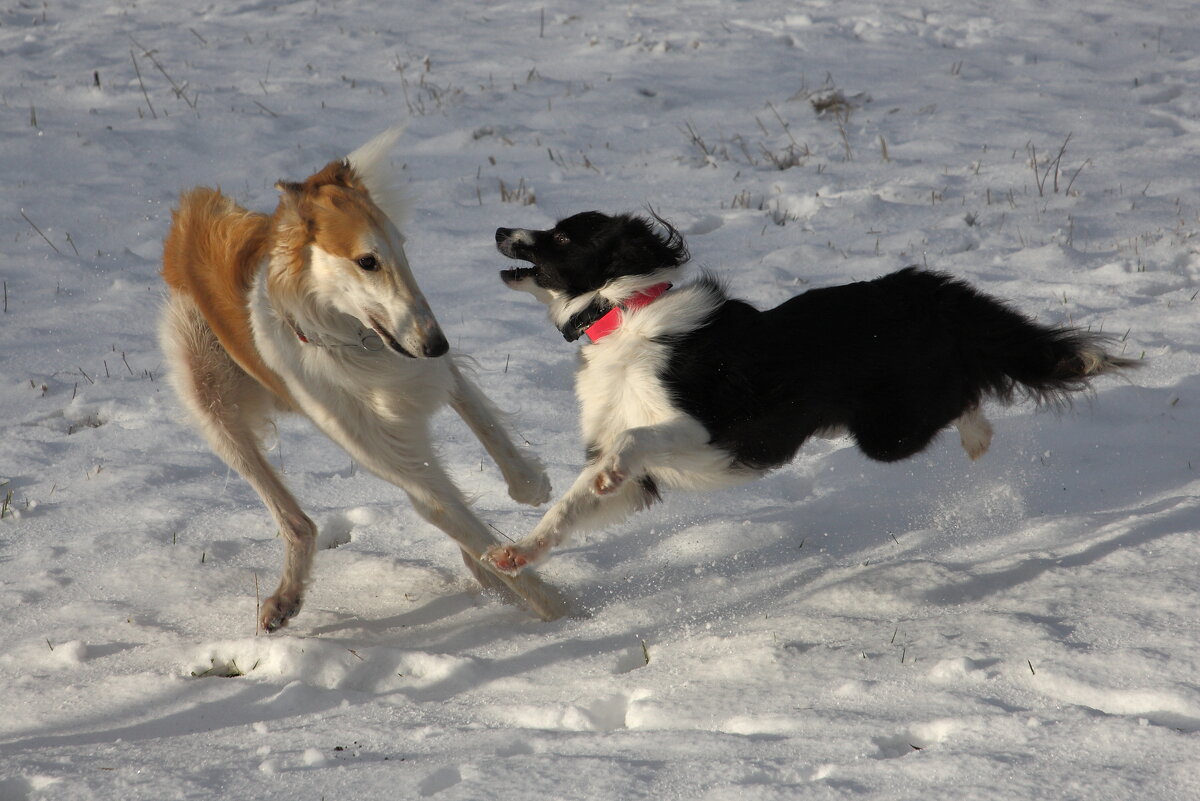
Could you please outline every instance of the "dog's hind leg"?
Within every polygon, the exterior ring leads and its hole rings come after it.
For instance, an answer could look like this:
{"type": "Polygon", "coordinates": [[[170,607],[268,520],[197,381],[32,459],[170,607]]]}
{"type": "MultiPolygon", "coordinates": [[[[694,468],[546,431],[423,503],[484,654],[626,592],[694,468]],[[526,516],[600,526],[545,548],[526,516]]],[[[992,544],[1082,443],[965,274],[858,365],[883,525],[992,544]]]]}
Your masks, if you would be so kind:
{"type": "Polygon", "coordinates": [[[871,459],[884,462],[894,462],[910,457],[926,448],[936,435],[953,421],[945,418],[937,419],[926,414],[925,410],[912,406],[881,406],[857,415],[850,423],[849,428],[860,450],[871,459]]]}
{"type": "Polygon", "coordinates": [[[549,501],[551,487],[543,465],[534,457],[519,450],[501,423],[501,416],[483,393],[463,375],[458,365],[451,361],[450,366],[454,382],[451,392],[450,404],[484,446],[499,468],[507,484],[510,497],[517,502],[535,506],[549,501]]]}
{"type": "Polygon", "coordinates": [[[993,429],[978,405],[960,415],[954,422],[959,433],[962,446],[971,460],[977,460],[987,452],[993,435],[993,429]]]}
{"type": "Polygon", "coordinates": [[[226,353],[191,299],[173,294],[165,311],[160,332],[163,348],[171,364],[171,381],[212,449],[253,487],[274,519],[283,538],[286,550],[283,574],[278,588],[261,606],[259,624],[269,633],[285,625],[301,608],[306,581],[310,575],[315,546],[316,528],[263,455],[258,432],[264,427],[275,404],[273,394],[242,370],[226,353]]]}

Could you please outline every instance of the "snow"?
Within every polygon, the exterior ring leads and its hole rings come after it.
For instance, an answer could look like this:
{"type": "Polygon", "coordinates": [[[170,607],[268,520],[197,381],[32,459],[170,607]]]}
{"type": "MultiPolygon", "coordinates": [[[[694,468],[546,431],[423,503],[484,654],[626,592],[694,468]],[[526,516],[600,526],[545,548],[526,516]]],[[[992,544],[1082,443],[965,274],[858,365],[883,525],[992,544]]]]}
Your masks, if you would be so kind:
{"type": "MultiPolygon", "coordinates": [[[[0,170],[6,176],[0,246],[5,305],[0,324],[0,690],[0,799],[422,798],[453,799],[1189,799],[1200,797],[1200,542],[1200,349],[1197,327],[1200,281],[1200,20],[1190,2],[1089,3],[809,0],[585,3],[210,0],[190,11],[166,2],[51,0],[0,6],[0,170]],[[1105,379],[1066,413],[991,409],[997,436],[985,459],[970,465],[951,434],[902,465],[870,464],[844,440],[813,441],[793,465],[743,489],[684,496],[561,549],[543,573],[575,597],[581,616],[544,624],[474,587],[448,538],[420,521],[398,491],[366,474],[301,420],[281,421],[272,457],[324,533],[305,610],[281,635],[255,636],[255,596],[274,584],[283,549],[256,497],[181,421],[155,340],[160,245],[181,189],[217,184],[253,208],[272,209],[276,179],[300,179],[395,123],[407,126],[398,148],[411,202],[408,257],[453,346],[479,360],[478,378],[565,489],[582,463],[570,378],[575,355],[529,298],[502,289],[491,233],[498,226],[542,227],[573,211],[654,209],[682,227],[698,265],[721,273],[739,295],[758,303],[919,263],[965,277],[1041,320],[1105,330],[1145,366],[1126,381],[1105,379]],[[813,111],[837,90],[850,108],[813,111]]],[[[514,537],[531,529],[539,513],[513,504],[478,442],[448,413],[435,421],[446,463],[485,519],[514,537]]]]}

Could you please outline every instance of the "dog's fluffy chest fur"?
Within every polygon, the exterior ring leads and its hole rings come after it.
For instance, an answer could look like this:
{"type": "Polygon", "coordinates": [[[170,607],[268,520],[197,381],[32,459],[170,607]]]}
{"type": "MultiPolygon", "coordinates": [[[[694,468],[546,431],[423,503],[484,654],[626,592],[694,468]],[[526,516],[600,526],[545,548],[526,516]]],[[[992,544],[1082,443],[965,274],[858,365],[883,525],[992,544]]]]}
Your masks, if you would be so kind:
{"type": "Polygon", "coordinates": [[[669,357],[669,346],[625,331],[618,331],[601,342],[583,349],[576,378],[576,390],[581,409],[582,432],[589,449],[604,448],[611,445],[613,437],[627,429],[664,422],[680,415],[679,410],[672,404],[660,375],[669,357]]]}
{"type": "Polygon", "coordinates": [[[711,311],[716,300],[703,286],[691,285],[665,295],[649,306],[625,314],[619,329],[599,342],[583,348],[576,380],[576,389],[581,408],[583,434],[589,447],[608,445],[614,436],[626,429],[660,423],[685,415],[674,402],[662,377],[672,353],[671,337],[684,333],[698,326],[711,311]]]}
{"type": "Polygon", "coordinates": [[[618,329],[599,342],[583,347],[576,379],[576,390],[581,410],[582,435],[590,455],[617,449],[630,430],[670,423],[676,430],[689,432],[668,465],[661,465],[654,470],[654,479],[670,487],[692,489],[726,486],[746,480],[741,471],[732,470],[730,454],[712,444],[703,424],[680,407],[665,376],[679,337],[699,327],[722,301],[712,284],[691,284],[664,296],[651,305],[627,314],[618,329]]]}

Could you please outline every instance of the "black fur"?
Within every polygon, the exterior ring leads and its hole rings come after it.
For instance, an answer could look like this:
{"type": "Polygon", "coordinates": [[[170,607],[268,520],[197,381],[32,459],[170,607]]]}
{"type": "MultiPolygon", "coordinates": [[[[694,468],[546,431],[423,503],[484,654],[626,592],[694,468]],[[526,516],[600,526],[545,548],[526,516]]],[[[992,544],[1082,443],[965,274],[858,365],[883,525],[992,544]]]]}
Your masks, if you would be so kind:
{"type": "Polygon", "coordinates": [[[1086,388],[1089,372],[1084,350],[1099,352],[1097,338],[1082,331],[1041,327],[998,301],[945,274],[908,268],[875,280],[809,291],[765,312],[728,297],[702,327],[671,342],[672,354],[663,378],[679,406],[704,424],[715,444],[733,453],[740,464],[767,469],[789,462],[806,439],[820,429],[843,426],[866,455],[880,461],[897,461],[923,450],[940,430],[987,398],[1009,403],[1022,394],[1050,404],[1067,404],[1070,393],[1086,388]]]}
{"type": "MultiPolygon", "coordinates": [[[[527,231],[533,242],[513,241],[514,229],[499,228],[495,235],[498,247],[508,256],[533,262],[534,266],[501,271],[502,279],[509,281],[531,274],[538,286],[576,297],[599,289],[609,282],[623,276],[648,274],[664,267],[679,267],[690,258],[682,237],[669,223],[655,215],[653,219],[665,229],[666,235],[658,235],[649,221],[634,216],[610,217],[599,212],[582,212],[559,222],[554,229],[543,231],[527,231]],[[612,224],[615,219],[623,222],[619,228],[612,224]]],[[[575,315],[560,329],[567,341],[574,341],[583,335],[584,331],[612,308],[611,304],[599,299],[575,315]]]]}
{"type": "MultiPolygon", "coordinates": [[[[939,431],[989,398],[1006,404],[1025,396],[1046,405],[1067,405],[1071,394],[1087,388],[1091,376],[1136,364],[1103,351],[1103,338],[1080,330],[1042,326],[995,299],[946,274],[909,267],[874,280],[811,290],[764,312],[729,296],[713,277],[701,277],[718,300],[712,314],[696,329],[661,342],[671,350],[661,377],[676,405],[703,424],[713,443],[750,469],[770,469],[791,461],[807,438],[825,428],[844,427],[868,457],[888,462],[910,457],[925,448],[939,431]]],[[[498,229],[496,237],[504,254],[532,262],[533,266],[503,272],[506,281],[532,275],[539,286],[579,297],[625,275],[645,275],[682,264],[689,256],[680,234],[656,216],[661,232],[648,219],[588,212],[566,219],[549,231],[524,232],[533,241],[512,246],[512,229],[498,229]]]]}
{"type": "Polygon", "coordinates": [[[559,222],[553,230],[529,232],[533,243],[513,241],[513,229],[499,228],[495,234],[498,247],[508,256],[533,262],[534,267],[502,272],[516,274],[533,269],[535,281],[542,288],[562,291],[574,297],[599,289],[609,282],[623,276],[648,274],[664,267],[680,266],[690,258],[681,235],[665,221],[656,216],[655,220],[665,227],[666,235],[658,234],[647,220],[632,216],[611,217],[595,211],[579,213],[559,222]]]}

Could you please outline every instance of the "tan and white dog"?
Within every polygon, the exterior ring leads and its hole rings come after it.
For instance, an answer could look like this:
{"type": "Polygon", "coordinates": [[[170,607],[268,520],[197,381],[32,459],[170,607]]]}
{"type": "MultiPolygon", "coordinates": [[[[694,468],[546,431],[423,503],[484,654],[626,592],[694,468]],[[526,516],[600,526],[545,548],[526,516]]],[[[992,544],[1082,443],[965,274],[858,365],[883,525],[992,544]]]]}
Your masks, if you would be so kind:
{"type": "Polygon", "coordinates": [[[448,343],[410,270],[397,224],[404,209],[388,156],[401,131],[393,128],[299,183],[278,182],[281,198],[273,216],[246,210],[217,190],[197,187],[182,196],[164,245],[163,276],[170,290],[159,333],[175,388],[214,451],[254,487],[279,527],[287,552],[279,588],[262,604],[258,623],[268,632],[283,627],[300,609],[313,560],[317,529],[266,459],[259,435],[275,412],[301,412],[365,468],[406,491],[418,513],[457,541],[466,563],[483,585],[513,592],[544,620],[565,614],[565,599],[534,576],[509,577],[487,569],[478,557],[497,542],[438,463],[429,428],[430,415],[447,403],[459,414],[497,462],[513,499],[535,506],[548,500],[550,487],[540,462],[519,450],[500,425],[496,411],[448,353],[448,343]]]}

